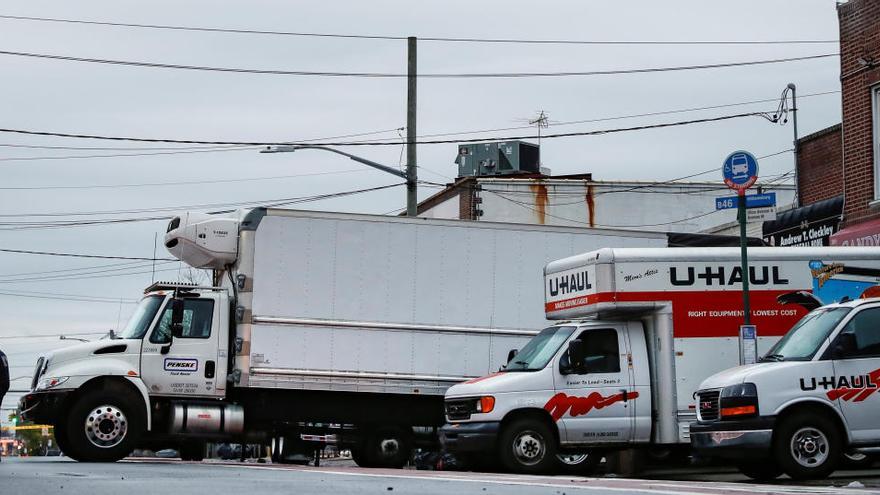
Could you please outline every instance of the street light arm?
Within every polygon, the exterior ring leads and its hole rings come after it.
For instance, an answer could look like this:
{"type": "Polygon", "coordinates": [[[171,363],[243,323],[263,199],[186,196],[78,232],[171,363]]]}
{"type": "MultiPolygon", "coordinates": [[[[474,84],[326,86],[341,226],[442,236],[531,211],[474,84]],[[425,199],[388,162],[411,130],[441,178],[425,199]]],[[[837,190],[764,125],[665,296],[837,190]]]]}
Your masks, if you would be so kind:
{"type": "Polygon", "coordinates": [[[332,148],[323,146],[299,145],[280,145],[278,146],[270,146],[260,152],[265,153],[290,152],[302,149],[317,149],[332,152],[347,157],[352,160],[382,171],[399,177],[404,179],[408,179],[407,173],[401,171],[358,156],[354,155],[332,148]]]}

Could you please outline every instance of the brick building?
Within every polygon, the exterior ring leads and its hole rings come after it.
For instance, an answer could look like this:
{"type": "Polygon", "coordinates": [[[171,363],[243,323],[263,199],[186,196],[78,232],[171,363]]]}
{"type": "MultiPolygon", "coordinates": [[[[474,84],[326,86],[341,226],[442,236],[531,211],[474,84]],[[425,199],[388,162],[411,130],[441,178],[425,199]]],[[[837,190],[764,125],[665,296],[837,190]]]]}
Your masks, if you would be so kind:
{"type": "Polygon", "coordinates": [[[810,206],[819,202],[827,202],[842,193],[842,223],[838,223],[828,241],[832,245],[880,245],[880,48],[880,0],[850,0],[837,6],[840,38],[840,76],[842,95],[842,123],[798,140],[798,188],[802,205],[810,206]]]}

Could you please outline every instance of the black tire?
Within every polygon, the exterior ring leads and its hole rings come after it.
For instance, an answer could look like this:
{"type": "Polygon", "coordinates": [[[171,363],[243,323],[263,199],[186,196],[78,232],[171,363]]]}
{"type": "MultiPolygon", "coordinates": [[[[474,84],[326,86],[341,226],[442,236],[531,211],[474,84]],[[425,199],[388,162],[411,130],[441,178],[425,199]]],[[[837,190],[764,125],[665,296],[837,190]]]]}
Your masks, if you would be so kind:
{"type": "Polygon", "coordinates": [[[768,460],[763,462],[746,463],[740,464],[737,467],[740,472],[744,475],[755,481],[764,482],[772,481],[780,477],[784,472],[773,462],[768,460]]]}
{"type": "Polygon", "coordinates": [[[871,455],[853,451],[843,453],[842,466],[849,469],[867,469],[873,466],[876,459],[871,455]]]}
{"type": "Polygon", "coordinates": [[[200,462],[204,460],[205,454],[204,456],[206,446],[204,442],[197,441],[181,444],[179,450],[180,456],[182,460],[200,462]]]}
{"type": "Polygon", "coordinates": [[[603,458],[604,454],[596,450],[584,452],[574,453],[561,453],[556,455],[557,464],[556,471],[567,474],[591,475],[596,473],[603,458]]]}
{"type": "Polygon", "coordinates": [[[59,420],[54,426],[54,437],[59,449],[61,450],[62,454],[73,459],[76,459],[76,455],[72,450],[69,443],[65,420],[59,420]]]}
{"type": "Polygon", "coordinates": [[[370,461],[367,456],[365,451],[365,447],[363,445],[359,446],[355,446],[350,449],[352,459],[359,467],[366,468],[370,468],[375,467],[370,461]]]}
{"type": "MultiPolygon", "coordinates": [[[[402,427],[385,427],[369,432],[366,436],[362,453],[367,465],[363,465],[355,459],[359,466],[366,467],[389,468],[398,469],[404,467],[410,459],[412,450],[412,432],[402,427]]],[[[355,456],[355,449],[352,449],[353,459],[355,456]]]]}
{"type": "Polygon", "coordinates": [[[510,471],[531,474],[551,472],[558,463],[556,440],[550,428],[543,422],[533,419],[520,419],[513,421],[504,428],[499,439],[499,456],[505,468],[510,471]]]}
{"type": "Polygon", "coordinates": [[[103,389],[89,391],[74,401],[66,422],[67,439],[71,457],[79,461],[100,462],[116,462],[131,453],[145,429],[145,415],[142,399],[123,387],[111,386],[103,389]]]}
{"type": "Polygon", "coordinates": [[[808,411],[796,413],[782,421],[775,431],[773,445],[773,453],[779,467],[794,480],[823,479],[829,476],[837,467],[842,456],[841,433],[834,422],[824,415],[808,411]]]}

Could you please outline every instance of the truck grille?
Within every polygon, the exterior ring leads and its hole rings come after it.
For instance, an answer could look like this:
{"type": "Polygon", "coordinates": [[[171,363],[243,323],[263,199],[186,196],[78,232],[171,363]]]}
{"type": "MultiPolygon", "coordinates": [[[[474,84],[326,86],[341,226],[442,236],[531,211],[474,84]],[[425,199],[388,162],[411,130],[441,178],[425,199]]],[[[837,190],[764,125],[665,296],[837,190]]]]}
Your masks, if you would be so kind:
{"type": "Polygon", "coordinates": [[[470,418],[472,413],[476,412],[476,401],[473,399],[468,399],[464,400],[446,401],[445,406],[446,414],[449,420],[466,420],[470,418]]]}
{"type": "Polygon", "coordinates": [[[697,396],[698,402],[698,421],[717,421],[719,418],[719,405],[720,391],[716,390],[708,391],[699,392],[697,396]]]}

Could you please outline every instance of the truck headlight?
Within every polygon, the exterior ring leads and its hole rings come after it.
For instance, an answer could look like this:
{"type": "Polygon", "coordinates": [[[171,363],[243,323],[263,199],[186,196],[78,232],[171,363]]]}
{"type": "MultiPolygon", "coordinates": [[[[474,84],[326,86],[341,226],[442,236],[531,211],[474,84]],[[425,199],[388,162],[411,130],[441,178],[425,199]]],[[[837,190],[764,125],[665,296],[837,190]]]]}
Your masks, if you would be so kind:
{"type": "Polygon", "coordinates": [[[720,399],[720,416],[722,419],[733,418],[741,418],[755,416],[758,414],[758,399],[757,388],[754,383],[744,383],[726,387],[722,391],[720,399]]]}
{"type": "Polygon", "coordinates": [[[490,413],[494,408],[495,402],[495,398],[492,396],[483,396],[478,399],[476,403],[476,413],[490,413]]]}
{"type": "Polygon", "coordinates": [[[62,384],[67,381],[70,377],[63,376],[61,377],[48,377],[40,379],[35,390],[36,391],[48,390],[62,384]]]}

